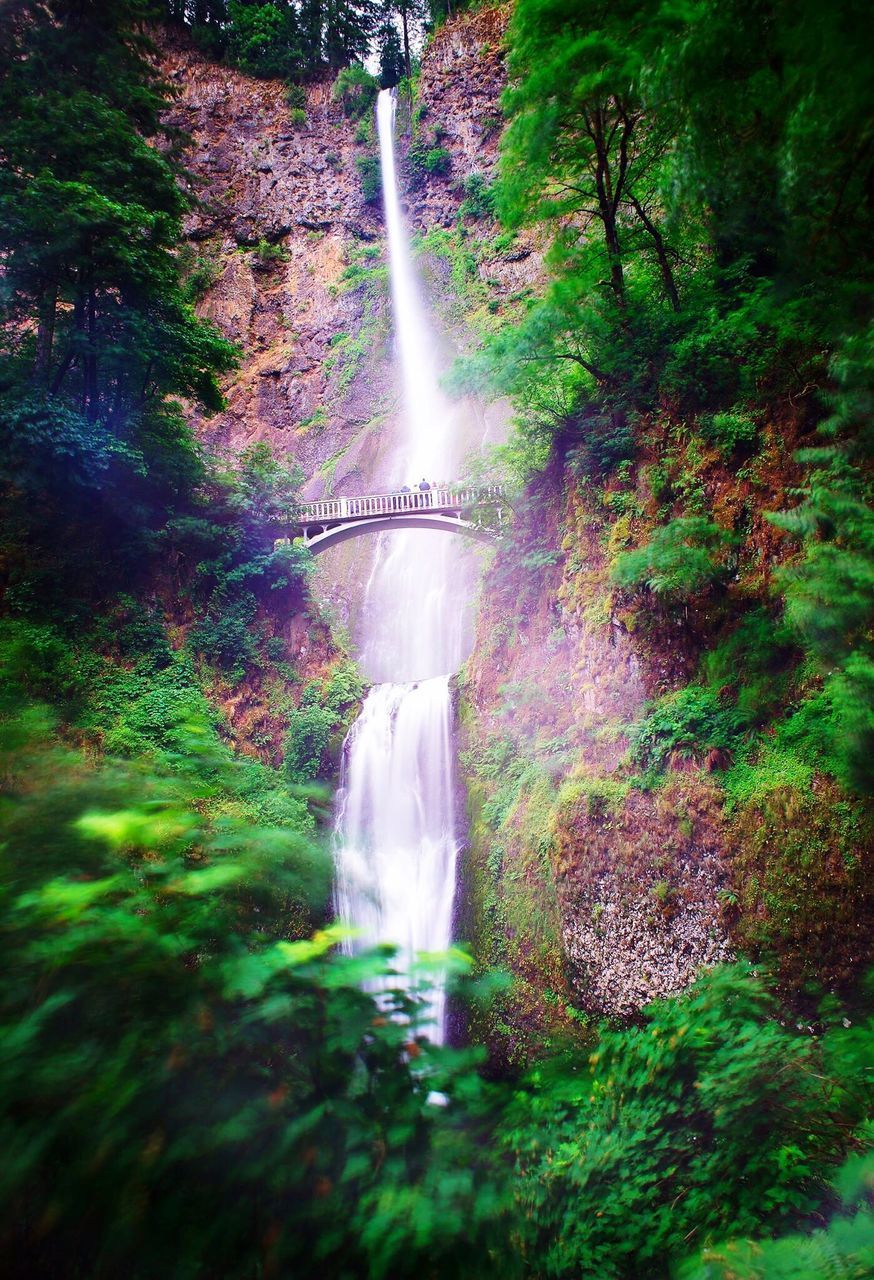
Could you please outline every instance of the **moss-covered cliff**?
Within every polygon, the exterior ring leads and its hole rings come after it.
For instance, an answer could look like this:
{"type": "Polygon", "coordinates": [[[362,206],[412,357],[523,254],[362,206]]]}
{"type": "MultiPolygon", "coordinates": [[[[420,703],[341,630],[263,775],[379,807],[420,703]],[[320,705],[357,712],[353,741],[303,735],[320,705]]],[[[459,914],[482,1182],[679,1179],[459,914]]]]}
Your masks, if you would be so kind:
{"type": "Polygon", "coordinates": [[[828,762],[811,750],[808,718],[827,714],[807,701],[821,683],[792,642],[768,591],[774,571],[794,550],[762,516],[779,505],[796,475],[790,448],[804,426],[798,415],[777,425],[764,421],[756,448],[729,466],[696,424],[663,418],[646,422],[639,462],[607,477],[594,476],[577,449],[562,454],[524,500],[482,592],[477,645],[463,678],[462,758],[469,782],[472,826],[466,873],[478,910],[476,943],[481,964],[508,964],[516,981],[495,1009],[493,1030],[515,1049],[553,1021],[563,1002],[593,1013],[630,1014],[655,997],[680,991],[700,968],[741,952],[770,964],[797,996],[809,981],[840,987],[871,961],[871,815],[864,802],[843,791],[828,762]],[[678,603],[618,588],[613,577],[619,556],[647,543],[657,518],[684,509],[690,493],[739,538],[724,579],[678,603]]]}

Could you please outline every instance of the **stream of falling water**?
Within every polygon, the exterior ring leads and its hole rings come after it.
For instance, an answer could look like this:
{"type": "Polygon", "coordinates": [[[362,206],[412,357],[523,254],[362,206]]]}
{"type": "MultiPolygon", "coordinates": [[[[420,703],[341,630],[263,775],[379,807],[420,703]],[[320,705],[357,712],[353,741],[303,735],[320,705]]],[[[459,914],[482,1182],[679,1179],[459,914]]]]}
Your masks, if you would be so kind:
{"type": "MultiPolygon", "coordinates": [[[[376,681],[345,744],[336,827],[336,907],[339,918],[359,931],[356,945],[396,944],[400,969],[407,970],[417,954],[447,950],[451,937],[457,853],[452,707],[449,680],[465,656],[465,619],[469,578],[458,539],[435,531],[406,531],[382,534],[366,591],[360,665],[376,681]]],[[[405,430],[391,463],[394,484],[453,481],[459,447],[453,432],[453,413],[439,390],[435,342],[418,289],[396,183],[394,147],[395,100],[391,91],[382,91],[376,104],[397,353],[401,376],[405,430]]],[[[445,997],[439,981],[419,1029],[438,1041],[443,1038],[445,997]]]]}

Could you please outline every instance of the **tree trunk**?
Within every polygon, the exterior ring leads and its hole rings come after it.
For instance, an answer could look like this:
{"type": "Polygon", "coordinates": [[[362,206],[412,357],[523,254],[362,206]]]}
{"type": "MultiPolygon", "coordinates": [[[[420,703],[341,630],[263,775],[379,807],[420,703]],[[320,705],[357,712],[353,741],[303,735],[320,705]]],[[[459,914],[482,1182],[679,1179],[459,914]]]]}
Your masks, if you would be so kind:
{"type": "Polygon", "coordinates": [[[58,289],[57,282],[53,282],[44,291],[40,298],[34,370],[34,380],[38,386],[47,386],[49,381],[57,307],[58,289]]]}
{"type": "Polygon", "coordinates": [[[412,74],[407,9],[405,4],[401,9],[406,75],[409,82],[412,78],[412,74]]]}
{"type": "Polygon", "coordinates": [[[681,309],[679,297],[666,249],[664,240],[659,229],[651,220],[637,199],[632,194],[629,199],[644,227],[653,241],[665,290],[674,311],[678,313],[681,309]]]}
{"type": "Polygon", "coordinates": [[[98,407],[96,321],[96,300],[94,290],[89,293],[86,312],[87,316],[88,347],[84,365],[84,393],[83,400],[85,412],[90,420],[94,421],[97,417],[98,407]]]}
{"type": "Polygon", "coordinates": [[[610,170],[610,150],[603,108],[595,108],[586,118],[586,128],[595,147],[595,194],[598,199],[598,215],[604,230],[604,240],[610,265],[610,287],[621,311],[626,310],[626,281],[622,267],[622,247],[619,241],[619,229],[617,221],[618,197],[622,192],[624,169],[618,174],[615,188],[610,170]]]}

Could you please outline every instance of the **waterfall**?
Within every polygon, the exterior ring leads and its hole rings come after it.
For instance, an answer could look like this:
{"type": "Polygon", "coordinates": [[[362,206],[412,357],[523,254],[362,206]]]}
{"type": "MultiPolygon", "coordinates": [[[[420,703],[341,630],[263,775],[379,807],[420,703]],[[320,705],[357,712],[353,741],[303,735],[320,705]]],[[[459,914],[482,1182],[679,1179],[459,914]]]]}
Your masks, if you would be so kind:
{"type": "MultiPolygon", "coordinates": [[[[366,592],[360,660],[363,669],[375,682],[345,743],[336,829],[336,906],[339,917],[358,931],[357,946],[391,942],[398,948],[400,969],[407,972],[417,954],[446,950],[450,945],[457,853],[450,676],[462,662],[468,641],[465,623],[470,586],[469,560],[458,539],[439,532],[405,531],[381,534],[366,592]]],[[[419,291],[397,188],[394,149],[395,95],[383,90],[376,102],[396,346],[402,388],[403,432],[390,464],[396,485],[453,480],[458,461],[453,412],[438,386],[437,347],[419,291]]],[[[437,985],[420,1029],[436,1040],[443,1039],[444,1001],[442,986],[437,985]]]]}

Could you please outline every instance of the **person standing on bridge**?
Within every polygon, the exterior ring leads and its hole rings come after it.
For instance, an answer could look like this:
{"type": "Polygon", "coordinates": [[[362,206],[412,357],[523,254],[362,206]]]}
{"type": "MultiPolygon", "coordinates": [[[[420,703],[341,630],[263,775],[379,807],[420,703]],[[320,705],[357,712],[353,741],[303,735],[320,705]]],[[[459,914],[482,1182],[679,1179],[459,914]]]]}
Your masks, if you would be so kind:
{"type": "Polygon", "coordinates": [[[424,478],[423,478],[418,487],[420,491],[424,492],[426,491],[430,491],[431,487],[430,483],[424,478]]]}

